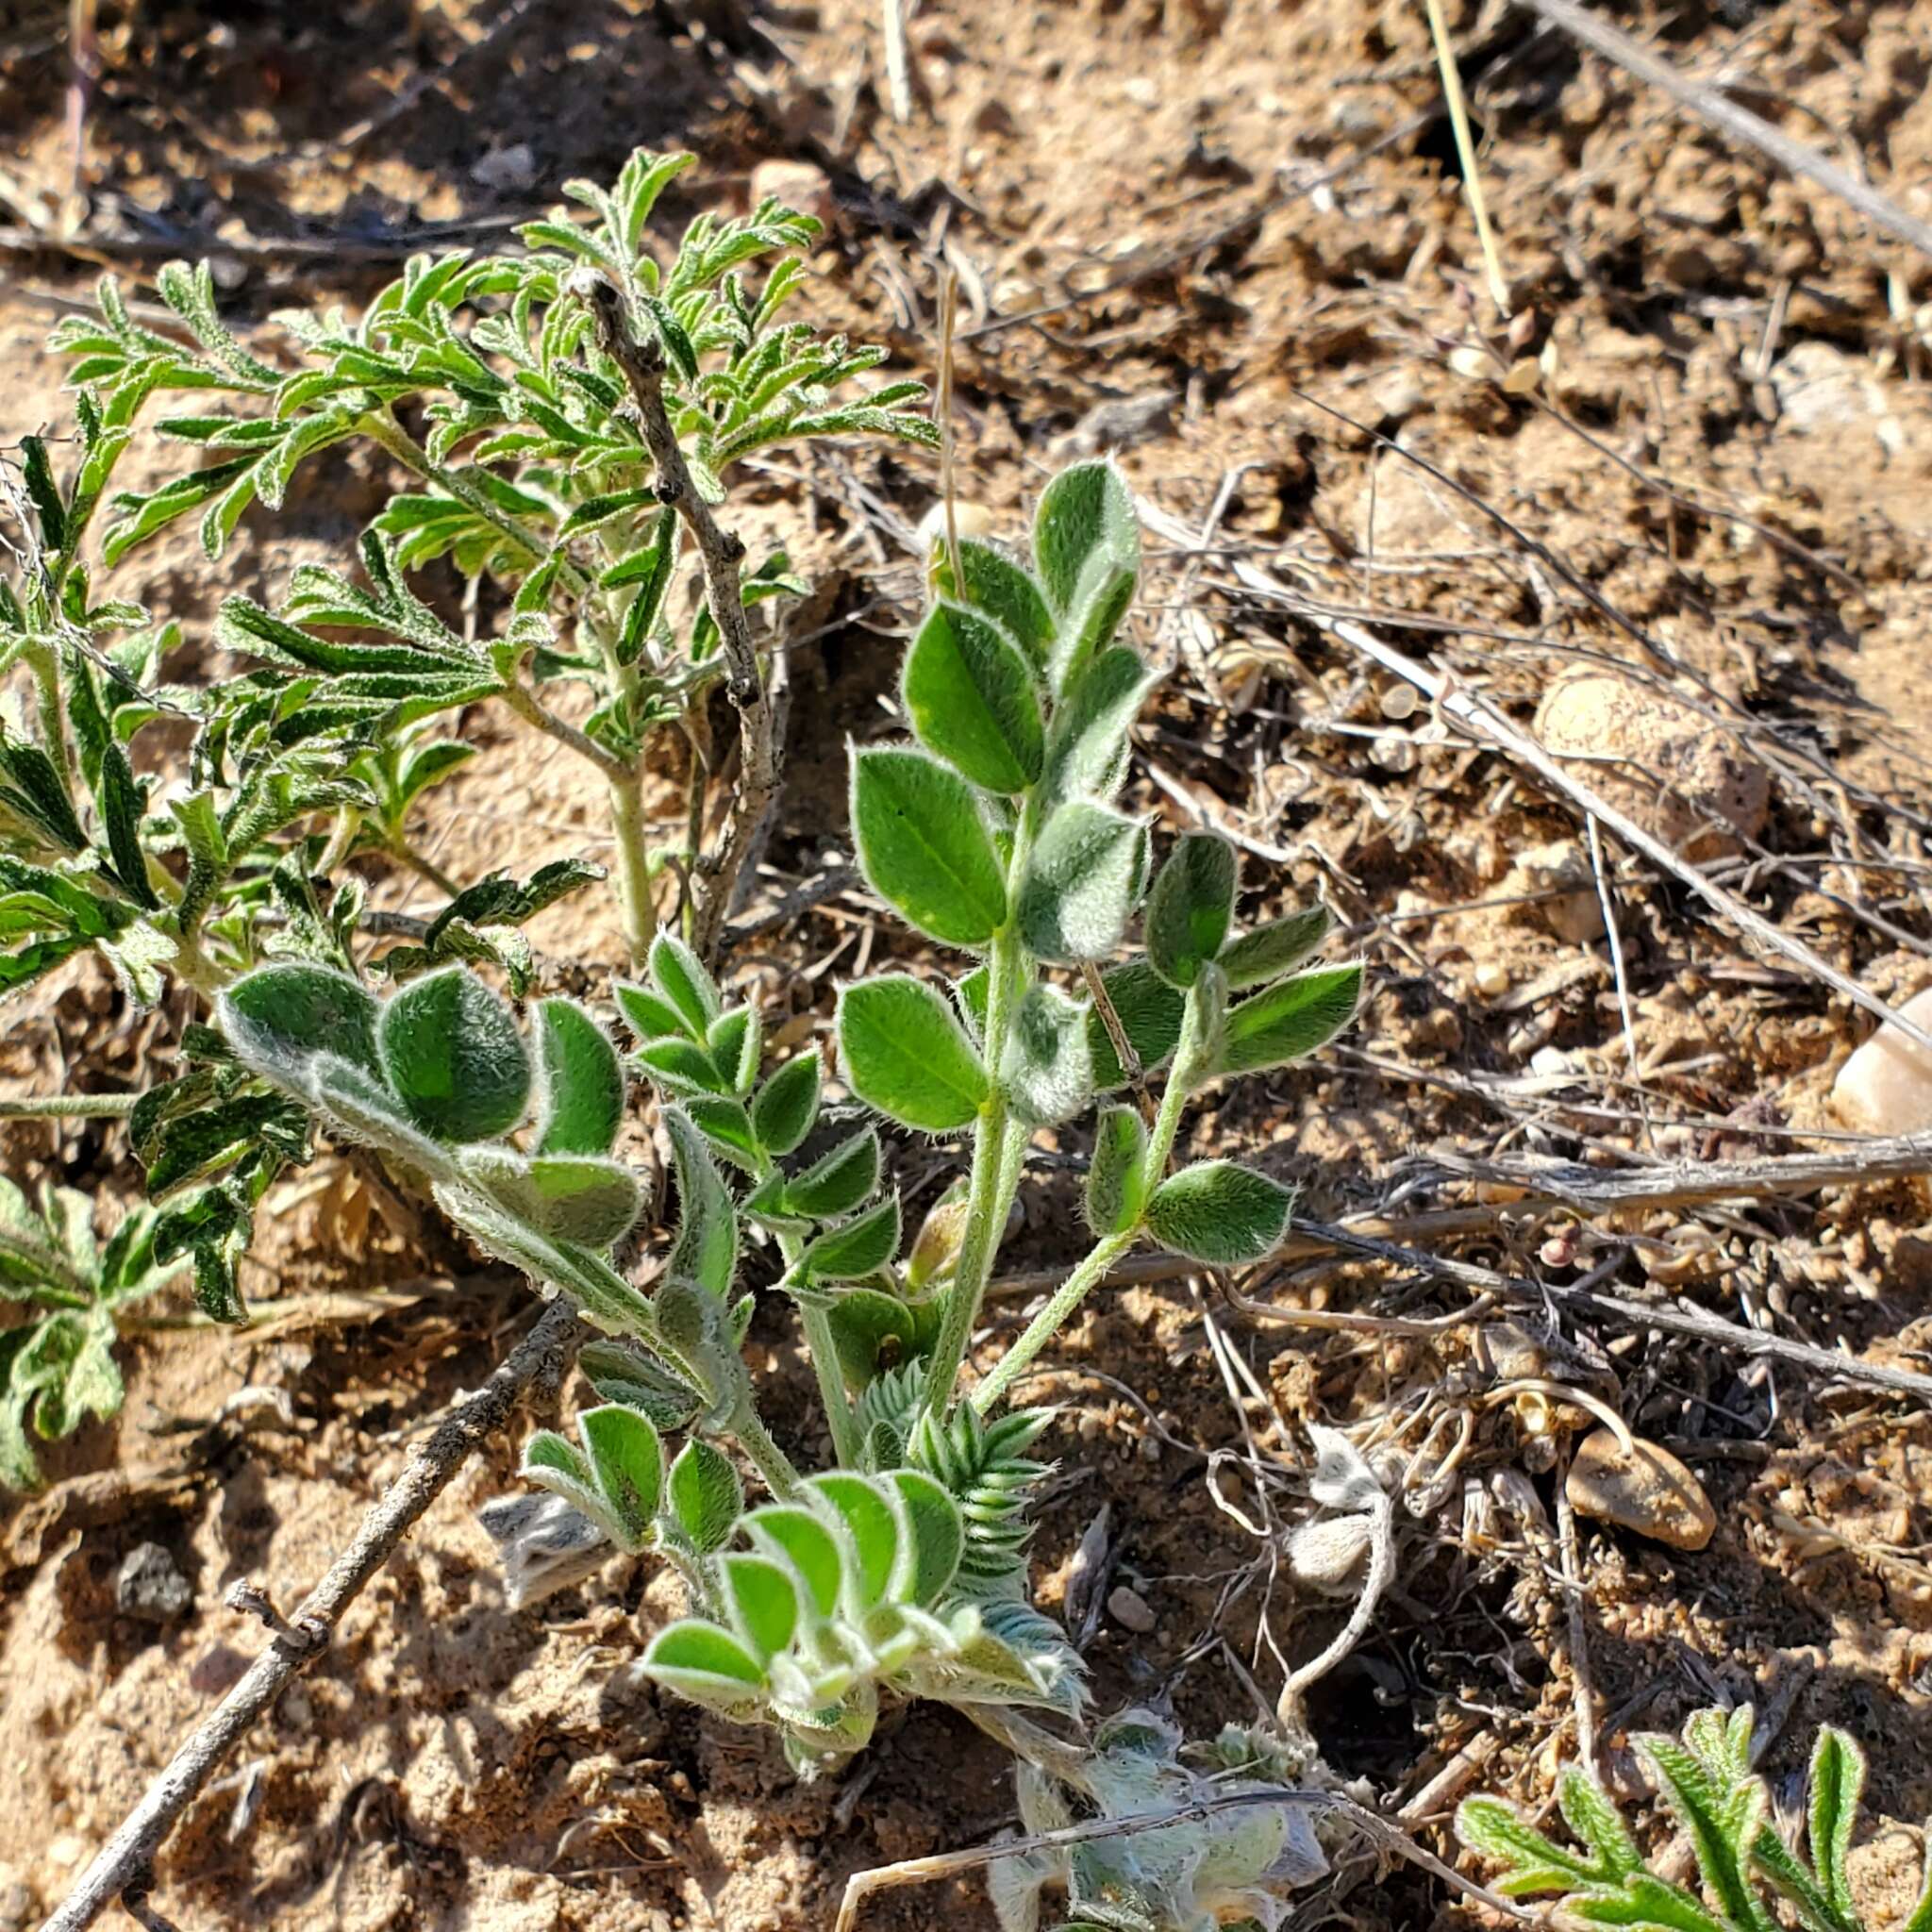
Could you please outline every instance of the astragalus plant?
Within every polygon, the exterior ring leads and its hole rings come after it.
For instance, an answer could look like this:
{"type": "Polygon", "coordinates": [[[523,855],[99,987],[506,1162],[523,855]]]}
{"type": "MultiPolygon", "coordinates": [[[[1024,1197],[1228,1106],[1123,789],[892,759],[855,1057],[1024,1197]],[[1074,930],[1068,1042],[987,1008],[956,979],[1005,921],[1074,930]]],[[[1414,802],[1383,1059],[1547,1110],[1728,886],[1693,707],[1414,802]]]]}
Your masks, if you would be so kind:
{"type": "MultiPolygon", "coordinates": [[[[74,955],[96,951],[138,1007],[184,985],[206,1011],[266,960],[406,988],[458,960],[490,968],[522,1001],[537,969],[523,925],[545,907],[606,875],[580,855],[514,876],[453,879],[417,850],[412,822],[427,794],[479,754],[458,713],[496,703],[567,746],[607,800],[622,927],[640,966],[664,917],[702,946],[714,944],[783,766],[760,604],[803,590],[781,553],[744,567],[742,545],[717,515],[739,460],[774,443],[863,434],[932,443],[919,383],[859,384],[884,355],[794,319],[816,221],[768,200],[743,219],[700,214],[660,261],[645,225],[659,196],[692,158],[637,154],[610,188],[567,183],[578,211],[525,225],[517,254],[420,256],[360,313],[293,311],[245,341],[220,314],[209,272],[174,262],[157,277],[168,321],[140,318],[109,276],[94,311],[56,328],[75,401],[71,438],[25,437],[18,469],[0,464],[12,567],[0,583],[0,669],[20,686],[0,697],[0,995],[22,989],[74,955]],[[342,567],[298,567],[273,606],[229,595],[184,675],[182,625],[109,588],[124,559],[192,518],[207,572],[217,576],[246,510],[279,511],[297,470],[350,441],[386,451],[404,473],[342,567]],[[710,780],[730,762],[713,742],[708,703],[722,683],[741,720],[741,753],[721,832],[708,830],[710,780]],[[144,433],[201,458],[166,481],[116,491],[125,458],[144,433]],[[681,739],[689,791],[652,846],[644,780],[681,739]],[[370,884],[399,865],[422,875],[434,896],[415,921],[371,913],[370,884]]],[[[179,1038],[176,1074],[139,1098],[128,1125],[157,1207],[108,1252],[142,1257],[136,1276],[80,1289],[21,1208],[8,1295],[34,1303],[35,1338],[0,1346],[0,1426],[58,1435],[79,1415],[120,1406],[109,1356],[113,1308],[189,1263],[204,1311],[224,1322],[242,1317],[237,1272],[261,1198],[288,1163],[309,1156],[309,1093],[195,1020],[179,1038]]],[[[22,1453],[0,1457],[0,1481],[18,1482],[31,1465],[22,1453]]],[[[327,1042],[342,1063],[369,1072],[346,1035],[327,1042]]],[[[66,1111],[115,1111],[75,1094],[66,1111]]]]}
{"type": "MultiPolygon", "coordinates": [[[[1584,1768],[1571,1766],[1557,1790],[1561,1817],[1577,1842],[1566,1845],[1539,1830],[1505,1801],[1485,1795],[1463,1803],[1456,1826],[1463,1843],[1500,1870],[1495,1888],[1511,1898],[1551,1898],[1558,1924],[1655,1928],[1655,1932],[1773,1932],[1793,1923],[1807,1932],[1867,1932],[1872,1924],[1856,1894],[1849,1863],[1867,1769],[1863,1750],[1848,1734],[1828,1725],[1818,1731],[1810,1760],[1802,1852],[1789,1843],[1774,1821],[1765,1782],[1753,1769],[1754,1711],[1748,1704],[1731,1711],[1712,1707],[1693,1714],[1678,1739],[1651,1733],[1635,1740],[1670,1820],[1690,1848],[1701,1884],[1697,1892],[1657,1872],[1601,1783],[1584,1768]]],[[[1891,1932],[1932,1932],[1932,1863],[1917,1904],[1891,1932]]]]}
{"type": "Polygon", "coordinates": [[[1118,633],[1137,584],[1139,536],[1124,484],[1094,464],[1056,478],[1039,506],[1031,567],[983,544],[938,559],[940,592],[908,648],[901,691],[912,739],[852,752],[853,837],[871,887],[919,933],[967,955],[957,976],[882,972],[843,989],[836,1019],[837,1070],[850,1099],[829,1108],[815,1048],[766,1066],[759,1012],[730,1001],[690,947],[660,933],[642,980],[615,988],[634,1070],[658,1090],[678,1191],[675,1233],[653,1283],[634,1288],[608,1258],[634,1195],[608,1153],[621,1093],[615,1051],[579,1008],[545,1001],[526,1042],[507,1006],[457,966],[377,1002],[344,979],[305,967],[271,967],[229,990],[221,1011],[230,1048],[340,1135],[365,1140],[420,1176],[477,1241],[570,1296],[605,1336],[582,1359],[599,1403],[527,1445],[523,1474],[558,1497],[585,1542],[659,1557],[682,1576],[689,1612],[655,1634],[641,1666],[657,1681],[733,1719],[772,1724],[805,1773],[861,1748],[887,1700],[924,1696],[958,1706],[1095,1805],[1108,1780],[1083,1773],[1084,1668],[1060,1629],[1030,1601],[1028,1510],[1050,1412],[1006,1407],[1015,1384],[1121,1256],[1146,1241],[1211,1265],[1254,1262],[1278,1243],[1291,1211],[1287,1187],[1235,1161],[1173,1162],[1189,1096],[1308,1054],[1348,1023],[1360,992],[1358,967],[1303,968],[1326,928],[1319,910],[1235,932],[1236,858],[1219,837],[1184,833],[1155,874],[1150,825],[1115,806],[1149,672],[1118,633]],[[1035,1134],[1089,1116],[1098,1105],[1084,1191],[1091,1246],[1015,1341],[974,1370],[968,1350],[1035,1134]],[[772,1435],[742,1350],[758,1284],[794,1303],[816,1376],[832,1465],[804,1470],[772,1435]],[[887,1173],[883,1128],[970,1141],[960,1183],[911,1231],[887,1173]]]}

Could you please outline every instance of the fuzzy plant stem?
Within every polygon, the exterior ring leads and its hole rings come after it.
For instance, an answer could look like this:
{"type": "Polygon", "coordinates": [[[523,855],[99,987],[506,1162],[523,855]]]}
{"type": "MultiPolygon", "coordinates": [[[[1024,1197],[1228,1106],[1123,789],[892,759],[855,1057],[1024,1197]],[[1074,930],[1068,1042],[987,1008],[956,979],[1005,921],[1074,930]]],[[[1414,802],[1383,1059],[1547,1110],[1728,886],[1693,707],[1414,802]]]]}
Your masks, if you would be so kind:
{"type": "Polygon", "coordinates": [[[1042,808],[1030,798],[1021,815],[1008,869],[1008,922],[993,935],[990,958],[983,1059],[990,1074],[990,1091],[976,1122],[964,1233],[924,1390],[924,1408],[941,1416],[950,1405],[1017,1188],[1030,1132],[1011,1117],[1000,1072],[1012,1022],[1034,969],[1011,910],[1015,886],[1024,874],[1042,808]]]}
{"type": "Polygon", "coordinates": [[[734,1413],[728,1427],[775,1499],[782,1502],[795,1495],[803,1483],[800,1473],[773,1438],[747,1397],[734,1413]]]}
{"type": "Polygon", "coordinates": [[[784,758],[780,714],[760,666],[741,588],[742,541],[721,525],[698,488],[678,441],[664,392],[665,356],[655,335],[639,341],[625,294],[608,280],[597,279],[586,295],[601,347],[623,372],[641,436],[654,464],[658,497],[675,511],[698,549],[707,599],[727,669],[726,688],[740,720],[740,775],[724,834],[716,854],[693,858],[692,945],[702,958],[713,958],[741,874],[747,866],[779,792],[784,758]]]}
{"type": "Polygon", "coordinates": [[[42,1096],[0,1097],[0,1119],[125,1119],[132,1113],[142,1096],[134,1093],[121,1094],[63,1094],[42,1096]]]}
{"type": "MultiPolygon", "coordinates": [[[[974,1407],[982,1416],[988,1413],[1072,1317],[1091,1291],[1140,1239],[1140,1224],[1101,1240],[1074,1270],[972,1396],[974,1407]]],[[[1189,1077],[1199,1030],[1197,998],[1191,993],[1185,1008],[1181,1033],[1146,1151],[1146,1191],[1150,1193],[1165,1175],[1189,1091],[1189,1077]]]]}
{"type": "MultiPolygon", "coordinates": [[[[800,1306],[802,1324],[838,1463],[847,1469],[859,1467],[863,1445],[847,1391],[828,1310],[803,1301],[800,1306]]],[[[776,1240],[788,1271],[795,1267],[804,1253],[804,1241],[795,1234],[780,1232],[776,1240]]],[[[761,1183],[775,1172],[775,1163],[768,1158],[761,1162],[757,1177],[761,1183]]]]}

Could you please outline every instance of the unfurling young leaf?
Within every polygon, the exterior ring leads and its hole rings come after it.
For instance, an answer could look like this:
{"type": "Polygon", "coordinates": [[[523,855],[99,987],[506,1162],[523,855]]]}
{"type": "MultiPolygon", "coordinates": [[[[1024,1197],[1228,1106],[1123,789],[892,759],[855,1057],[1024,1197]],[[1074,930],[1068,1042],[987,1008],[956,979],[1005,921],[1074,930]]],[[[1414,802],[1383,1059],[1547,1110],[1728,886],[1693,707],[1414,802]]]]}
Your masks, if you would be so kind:
{"type": "Polygon", "coordinates": [[[729,1539],[743,1510],[743,1489],[733,1464],[720,1450],[701,1439],[691,1439],[686,1444],[671,1466],[668,1483],[669,1507],[682,1531],[697,1550],[706,1554],[722,1547],[729,1539]]]}
{"type": "Polygon", "coordinates": [[[888,746],[852,754],[851,821],[860,864],[871,886],[916,929],[944,942],[968,948],[983,945],[1006,918],[1006,891],[1002,869],[971,786],[952,770],[920,752],[888,746]]]}
{"type": "Polygon", "coordinates": [[[938,1134],[960,1128],[974,1119],[990,1091],[987,1074],[974,1046],[946,1003],[928,986],[904,975],[887,975],[845,988],[840,998],[837,1024],[841,1071],[858,1097],[906,1126],[938,1134]]]}
{"type": "Polygon", "coordinates": [[[1128,1106],[1106,1108],[1099,1119],[1085,1189],[1086,1217],[1092,1233],[1103,1238],[1125,1232],[1139,1222],[1146,1201],[1147,1178],[1145,1172],[1146,1133],[1139,1113],[1128,1106]]]}
{"type": "Polygon", "coordinates": [[[534,1014],[540,1097],[536,1149],[541,1154],[608,1156],[622,1123],[625,1082],[619,1058],[608,1036],[583,1008],[568,999],[553,998],[539,1002],[534,1014]]]}
{"type": "Polygon", "coordinates": [[[1148,859],[1147,824],[1105,808],[1077,801],[1062,806],[1048,821],[1034,849],[1018,894],[1017,920],[1029,948],[1041,958],[1062,963],[1102,959],[1117,949],[1144,890],[1148,859]]]}
{"type": "Polygon", "coordinates": [[[528,1051],[509,1008],[479,979],[463,968],[450,967],[426,975],[391,996],[382,1008],[377,1039],[384,1073],[412,1120],[435,1139],[473,1142],[505,1133],[522,1119],[529,1101],[532,1078],[528,1051]]]}
{"type": "Polygon", "coordinates": [[[1036,513],[1033,538],[1036,567],[1059,629],[1051,657],[1055,687],[1063,692],[1095,650],[1106,645],[1132,599],[1140,564],[1140,529],[1127,486],[1112,464],[1092,461],[1063,470],[1044,491],[1036,513]]]}
{"type": "Polygon", "coordinates": [[[1053,987],[1038,982],[1027,990],[1015,1012],[1000,1078],[1009,1104],[1021,1119],[1036,1125],[1052,1125],[1072,1116],[1085,1106],[1094,1091],[1087,1008],[1053,987]]]}
{"type": "Polygon", "coordinates": [[[1262,1258],[1276,1247],[1286,1230],[1294,1197],[1292,1191],[1251,1169],[1230,1161],[1214,1160],[1185,1169],[1158,1184],[1145,1206],[1147,1225],[1157,1241],[1171,1251],[1211,1265],[1243,1265],[1262,1258]]]}
{"type": "Polygon", "coordinates": [[[1149,960],[1174,986],[1191,987],[1204,965],[1217,958],[1230,926],[1237,878],[1235,849],[1225,839],[1212,833],[1188,832],[1179,840],[1156,879],[1148,900],[1145,922],[1145,941],[1149,960]]]}

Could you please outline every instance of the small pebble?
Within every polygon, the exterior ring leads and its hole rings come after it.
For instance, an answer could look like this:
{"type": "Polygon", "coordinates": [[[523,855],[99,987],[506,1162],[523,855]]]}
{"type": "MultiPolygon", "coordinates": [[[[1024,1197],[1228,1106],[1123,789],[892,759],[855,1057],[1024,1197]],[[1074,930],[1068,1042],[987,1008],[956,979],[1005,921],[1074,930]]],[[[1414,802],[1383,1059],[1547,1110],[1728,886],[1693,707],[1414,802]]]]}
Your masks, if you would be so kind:
{"type": "Polygon", "coordinates": [[[1716,1513],[1697,1477],[1670,1453],[1639,1438],[1634,1460],[1612,1430],[1600,1427],[1578,1445],[1565,1486],[1571,1506],[1581,1515],[1612,1523],[1678,1550],[1698,1551],[1708,1545],[1716,1528],[1716,1513]]]}
{"type": "MultiPolygon", "coordinates": [[[[1851,1126],[1873,1134],[1890,1136],[1921,1132],[1932,1126],[1932,1055],[1889,1024],[1855,1051],[1840,1069],[1831,1091],[1836,1112],[1851,1126]]],[[[1932,1032],[1932,988],[1926,988],[1897,1009],[1923,1029],[1932,1032]]]]}
{"type": "Polygon", "coordinates": [[[193,1602],[192,1589],[170,1552],[159,1543],[142,1542],[130,1551],[117,1572],[115,1581],[115,1605],[123,1614],[157,1624],[172,1624],[186,1614],[193,1602]]]}
{"type": "Polygon", "coordinates": [[[1108,1597],[1108,1609],[1113,1620],[1128,1631],[1138,1635],[1151,1634],[1157,1626],[1157,1618],[1151,1607],[1132,1588],[1123,1585],[1115,1588],[1108,1597]]]}
{"type": "Polygon", "coordinates": [[[1507,968],[1496,961],[1484,961],[1475,968],[1474,981],[1477,992],[1485,999],[1498,999],[1511,989],[1512,977],[1507,968]]]}

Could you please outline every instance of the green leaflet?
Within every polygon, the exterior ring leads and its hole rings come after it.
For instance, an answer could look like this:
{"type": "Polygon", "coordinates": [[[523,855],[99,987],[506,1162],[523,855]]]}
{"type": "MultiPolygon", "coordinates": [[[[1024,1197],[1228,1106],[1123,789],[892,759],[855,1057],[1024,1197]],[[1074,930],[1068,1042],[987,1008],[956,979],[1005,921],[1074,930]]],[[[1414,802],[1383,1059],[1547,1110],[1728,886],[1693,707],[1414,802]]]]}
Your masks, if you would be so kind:
{"type": "Polygon", "coordinates": [[[902,699],[918,740],[977,786],[997,793],[1018,794],[1040,776],[1044,762],[1044,728],[1033,674],[1018,643],[990,616],[942,602],[926,614],[907,654],[902,681],[902,699]]]}
{"type": "Polygon", "coordinates": [[[1146,884],[1148,836],[1145,823],[1093,804],[1076,801],[1062,806],[1048,821],[1038,841],[1017,895],[1016,918],[1029,948],[1042,959],[1075,962],[1104,958],[1119,946],[1146,884]]]}
{"type": "Polygon", "coordinates": [[[1212,1265],[1241,1265],[1257,1261],[1274,1250],[1285,1233],[1293,1201],[1293,1191],[1253,1170],[1230,1161],[1215,1160],[1187,1168],[1159,1183],[1146,1203],[1146,1224],[1154,1238],[1172,1251],[1212,1265]]]}
{"type": "Polygon", "coordinates": [[[946,1003],[927,985],[902,975],[888,975],[849,986],[840,998],[837,1025],[841,1072],[858,1097],[905,1125],[929,1132],[946,1132],[964,1126],[974,1117],[990,1092],[986,1072],[972,1043],[946,1003]]]}
{"type": "Polygon", "coordinates": [[[1204,965],[1217,959],[1230,926],[1238,874],[1233,844],[1214,833],[1191,832],[1183,834],[1158,875],[1148,900],[1145,918],[1145,944],[1149,962],[1171,983],[1181,988],[1191,987],[1204,965]]]}
{"type": "Polygon", "coordinates": [[[852,754],[851,822],[861,867],[874,889],[916,929],[942,941],[965,947],[982,946],[1007,917],[1004,874],[971,787],[962,777],[922,752],[888,747],[852,754]]]}

